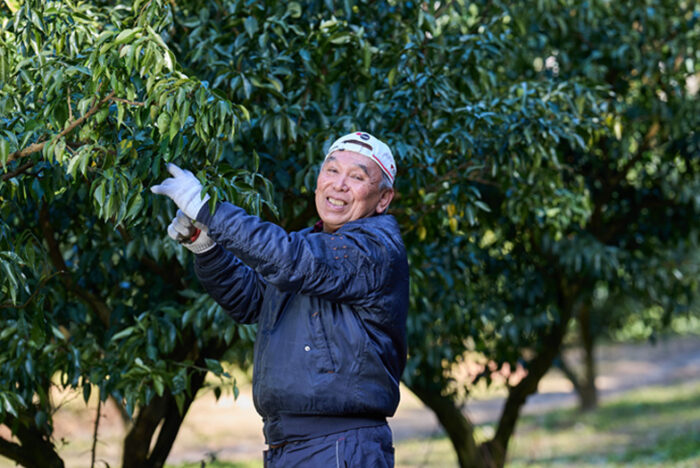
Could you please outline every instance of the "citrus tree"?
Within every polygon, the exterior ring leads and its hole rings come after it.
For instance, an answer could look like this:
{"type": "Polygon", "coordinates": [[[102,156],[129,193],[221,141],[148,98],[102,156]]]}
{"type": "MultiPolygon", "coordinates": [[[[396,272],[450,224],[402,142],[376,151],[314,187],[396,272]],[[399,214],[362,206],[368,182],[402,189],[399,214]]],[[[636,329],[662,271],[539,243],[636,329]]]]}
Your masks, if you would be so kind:
{"type": "Polygon", "coordinates": [[[0,14],[0,162],[3,168],[0,189],[0,310],[2,325],[0,420],[12,430],[15,440],[0,440],[0,454],[29,467],[63,466],[52,440],[52,417],[59,403],[52,400],[52,387],[79,389],[86,400],[96,391],[101,402],[110,397],[133,419],[124,447],[124,466],[162,466],[184,416],[208,370],[225,378],[218,360],[229,346],[250,336],[245,328],[236,328],[214,304],[193,287],[195,280],[184,252],[165,239],[164,228],[174,214],[171,206],[148,195],[147,187],[160,178],[166,161],[185,161],[221,195],[259,213],[269,185],[253,171],[227,169],[224,155],[246,112],[198,78],[185,73],[163,38],[163,30],[173,22],[167,2],[136,2],[114,6],[109,2],[60,2],[28,1],[5,3],[0,14]]]}

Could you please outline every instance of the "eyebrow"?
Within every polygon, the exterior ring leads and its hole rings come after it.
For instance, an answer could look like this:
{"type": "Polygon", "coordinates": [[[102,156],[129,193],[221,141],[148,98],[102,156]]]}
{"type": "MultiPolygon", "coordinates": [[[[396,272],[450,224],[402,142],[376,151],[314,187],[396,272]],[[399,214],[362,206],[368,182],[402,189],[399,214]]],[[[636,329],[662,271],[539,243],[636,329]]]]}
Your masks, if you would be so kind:
{"type": "MultiPolygon", "coordinates": [[[[357,163],[354,165],[358,167],[369,177],[370,177],[369,171],[367,166],[363,164],[357,163]]],[[[324,164],[331,161],[337,161],[337,159],[333,156],[329,156],[324,162],[324,164]]]]}
{"type": "Polygon", "coordinates": [[[370,175],[368,169],[366,165],[360,164],[358,162],[357,167],[358,165],[369,178],[370,175]]]}

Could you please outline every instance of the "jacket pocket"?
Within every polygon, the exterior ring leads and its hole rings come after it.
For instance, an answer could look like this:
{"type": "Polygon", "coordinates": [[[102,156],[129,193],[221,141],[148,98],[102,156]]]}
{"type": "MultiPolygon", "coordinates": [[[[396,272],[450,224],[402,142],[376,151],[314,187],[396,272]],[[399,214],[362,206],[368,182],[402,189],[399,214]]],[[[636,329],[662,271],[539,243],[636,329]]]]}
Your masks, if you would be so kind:
{"type": "Polygon", "coordinates": [[[314,336],[313,340],[318,350],[319,372],[332,373],[337,370],[337,362],[332,352],[327,332],[321,316],[321,312],[318,311],[311,314],[312,328],[314,336]]]}

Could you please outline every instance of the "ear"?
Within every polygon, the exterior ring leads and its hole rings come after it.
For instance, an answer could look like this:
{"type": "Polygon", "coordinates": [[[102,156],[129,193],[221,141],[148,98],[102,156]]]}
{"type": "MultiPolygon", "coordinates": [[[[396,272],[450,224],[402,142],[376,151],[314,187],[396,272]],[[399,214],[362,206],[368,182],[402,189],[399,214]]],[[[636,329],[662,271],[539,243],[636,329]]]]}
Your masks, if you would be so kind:
{"type": "Polygon", "coordinates": [[[393,199],[394,195],[394,191],[393,188],[387,188],[382,191],[381,195],[376,207],[376,213],[379,214],[384,213],[393,199]]]}

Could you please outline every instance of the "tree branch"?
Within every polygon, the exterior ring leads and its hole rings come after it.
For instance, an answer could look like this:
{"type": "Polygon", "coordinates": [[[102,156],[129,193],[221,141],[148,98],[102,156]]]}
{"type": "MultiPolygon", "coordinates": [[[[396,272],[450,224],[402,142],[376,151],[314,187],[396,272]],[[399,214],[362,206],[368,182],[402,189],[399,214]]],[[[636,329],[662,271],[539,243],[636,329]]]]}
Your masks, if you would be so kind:
{"type": "Polygon", "coordinates": [[[72,121],[74,117],[73,116],[71,104],[71,90],[69,85],[67,93],[67,104],[69,115],[69,121],[72,121]]]}
{"type": "Polygon", "coordinates": [[[34,291],[28,299],[21,305],[16,305],[8,302],[0,304],[0,309],[7,308],[22,309],[27,307],[43,288],[44,284],[54,277],[60,274],[64,274],[67,272],[61,271],[57,271],[41,280],[34,291]]]}
{"type": "MultiPolygon", "coordinates": [[[[54,236],[54,232],[49,215],[48,207],[46,203],[42,203],[39,213],[39,224],[45,240],[48,246],[49,258],[52,264],[57,271],[63,273],[68,273],[69,270],[60,251],[59,245],[54,236]]],[[[85,302],[96,314],[105,327],[108,327],[110,323],[111,311],[107,305],[93,294],[77,285],[70,274],[63,274],[61,277],[61,281],[66,288],[85,302]]]]}
{"type": "Polygon", "coordinates": [[[26,455],[21,445],[11,442],[3,438],[0,438],[0,455],[19,464],[23,466],[29,466],[30,460],[26,455]]]}
{"type": "Polygon", "coordinates": [[[64,464],[50,439],[50,435],[34,424],[34,409],[30,407],[22,411],[17,418],[7,414],[4,421],[6,426],[12,428],[12,434],[21,444],[14,443],[0,437],[0,454],[16,462],[26,468],[64,468],[64,464]]]}
{"type": "Polygon", "coordinates": [[[114,97],[111,100],[114,102],[118,102],[123,103],[134,106],[145,106],[146,102],[136,101],[131,101],[126,99],[114,97]]]}
{"type": "Polygon", "coordinates": [[[33,167],[36,163],[35,161],[30,161],[20,166],[16,169],[14,171],[3,174],[0,178],[0,180],[5,181],[20,175],[25,172],[29,169],[33,167]]]}
{"type": "Polygon", "coordinates": [[[574,370],[566,361],[563,354],[563,348],[558,357],[554,362],[554,366],[560,369],[565,376],[572,384],[576,393],[579,394],[582,392],[582,385],[580,379],[578,375],[574,370]]]}
{"type": "Polygon", "coordinates": [[[14,160],[23,158],[30,155],[43,150],[45,146],[49,141],[53,141],[61,138],[65,136],[92,116],[105,104],[113,99],[115,95],[114,90],[110,94],[98,101],[96,96],[93,101],[92,106],[86,114],[70,123],[66,128],[50,140],[34,143],[21,150],[19,150],[10,154],[4,166],[14,160]]]}

